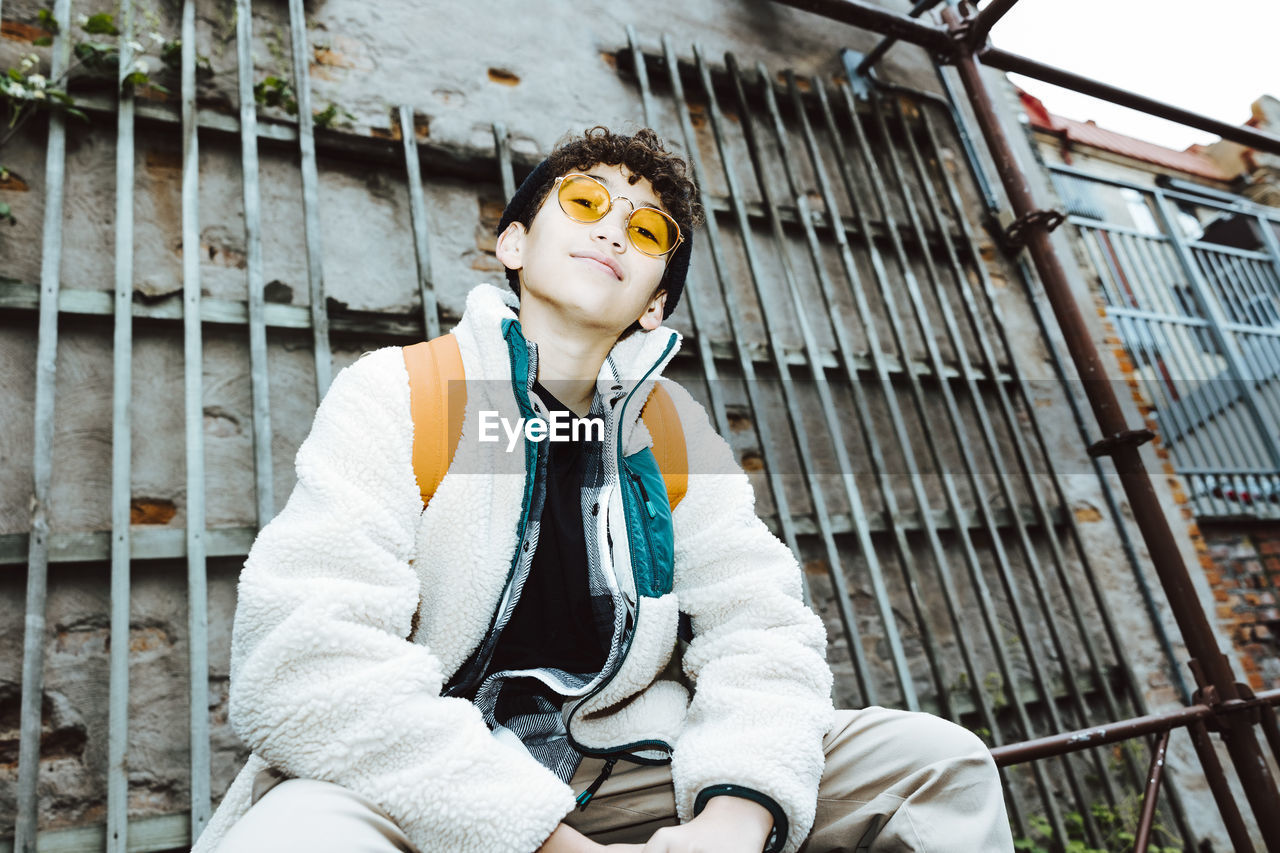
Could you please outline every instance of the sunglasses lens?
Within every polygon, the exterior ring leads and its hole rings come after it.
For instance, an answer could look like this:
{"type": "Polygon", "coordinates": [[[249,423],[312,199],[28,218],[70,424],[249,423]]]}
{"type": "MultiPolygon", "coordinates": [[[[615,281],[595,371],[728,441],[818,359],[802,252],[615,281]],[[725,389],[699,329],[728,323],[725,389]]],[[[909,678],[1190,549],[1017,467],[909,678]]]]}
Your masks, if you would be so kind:
{"type": "Polygon", "coordinates": [[[608,209],[610,200],[607,188],[595,180],[582,175],[573,175],[562,179],[558,193],[559,202],[564,212],[573,219],[584,222],[592,222],[600,219],[608,209]]]}
{"type": "Polygon", "coordinates": [[[662,255],[672,250],[677,242],[678,229],[676,223],[666,214],[653,208],[641,207],[635,210],[629,221],[628,232],[633,245],[642,252],[652,255],[662,255]]]}

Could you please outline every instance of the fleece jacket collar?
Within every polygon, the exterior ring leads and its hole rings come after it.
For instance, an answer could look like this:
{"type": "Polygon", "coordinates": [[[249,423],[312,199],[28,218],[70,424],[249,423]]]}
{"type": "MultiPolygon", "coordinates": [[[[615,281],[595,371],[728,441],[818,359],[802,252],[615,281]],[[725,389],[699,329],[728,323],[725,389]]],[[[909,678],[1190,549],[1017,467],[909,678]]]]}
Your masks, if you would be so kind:
{"type": "MultiPolygon", "coordinates": [[[[536,370],[536,344],[523,338],[517,315],[520,300],[511,290],[481,283],[468,294],[464,314],[457,327],[465,329],[479,344],[474,360],[468,360],[468,379],[513,381],[513,364],[536,370]],[[519,345],[525,345],[532,354],[523,359],[516,358],[519,345]],[[517,342],[511,340],[512,331],[521,339],[517,342]]],[[[635,389],[635,399],[644,400],[666,366],[679,350],[683,337],[673,329],[661,326],[654,330],[640,330],[617,342],[602,363],[596,379],[596,388],[604,400],[612,404],[635,389]]],[[[625,454],[632,453],[651,442],[641,426],[637,428],[640,406],[631,405],[628,410],[627,423],[622,425],[622,444],[625,454]]],[[[527,388],[532,384],[532,377],[519,377],[520,387],[527,388]]]]}

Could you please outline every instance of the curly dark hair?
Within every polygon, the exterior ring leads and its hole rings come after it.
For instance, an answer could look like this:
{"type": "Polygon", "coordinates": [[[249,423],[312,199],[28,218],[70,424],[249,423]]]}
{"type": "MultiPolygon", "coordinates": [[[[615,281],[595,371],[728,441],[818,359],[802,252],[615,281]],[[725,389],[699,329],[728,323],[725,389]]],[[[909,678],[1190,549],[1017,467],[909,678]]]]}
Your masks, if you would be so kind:
{"type": "Polygon", "coordinates": [[[543,186],[539,187],[531,204],[518,219],[527,229],[558,177],[596,165],[623,165],[632,173],[628,182],[633,185],[643,177],[650,181],[657,196],[685,234],[690,234],[703,220],[703,209],[698,197],[697,186],[690,176],[688,164],[682,157],[667,150],[660,136],[651,128],[644,128],[631,135],[617,134],[603,126],[598,125],[585,131],[581,137],[572,137],[557,144],[548,158],[549,171],[543,186]]]}

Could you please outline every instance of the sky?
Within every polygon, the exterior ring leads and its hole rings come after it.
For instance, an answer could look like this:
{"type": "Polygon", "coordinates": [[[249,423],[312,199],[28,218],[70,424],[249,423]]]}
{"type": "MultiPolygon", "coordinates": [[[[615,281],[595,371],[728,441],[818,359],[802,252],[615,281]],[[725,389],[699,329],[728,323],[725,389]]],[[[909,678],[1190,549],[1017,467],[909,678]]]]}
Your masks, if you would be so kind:
{"type": "MultiPolygon", "coordinates": [[[[1251,117],[1250,104],[1265,93],[1280,98],[1280,2],[1274,0],[1035,0],[1020,0],[995,26],[989,38],[998,47],[1232,124],[1242,124],[1251,117]]],[[[1179,150],[1195,143],[1206,144],[1216,141],[1217,135],[1179,125],[1018,75],[1009,75],[1016,85],[1040,99],[1053,114],[1079,120],[1095,120],[1099,126],[1179,150]]]]}

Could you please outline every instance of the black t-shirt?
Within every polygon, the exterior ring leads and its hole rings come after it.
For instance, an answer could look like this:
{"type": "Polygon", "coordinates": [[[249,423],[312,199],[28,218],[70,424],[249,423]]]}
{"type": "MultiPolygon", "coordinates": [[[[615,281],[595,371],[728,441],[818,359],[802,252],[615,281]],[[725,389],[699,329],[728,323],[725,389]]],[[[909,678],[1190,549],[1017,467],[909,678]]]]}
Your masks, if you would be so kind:
{"type": "MultiPolygon", "coordinates": [[[[590,441],[546,441],[547,452],[545,479],[546,488],[536,549],[533,556],[531,569],[512,616],[502,631],[487,672],[552,667],[579,674],[595,674],[604,667],[612,637],[600,635],[596,627],[588,589],[586,544],[584,539],[582,493],[590,441]]],[[[552,395],[538,382],[533,387],[549,411],[565,411],[577,420],[577,416],[552,395]]]]}

